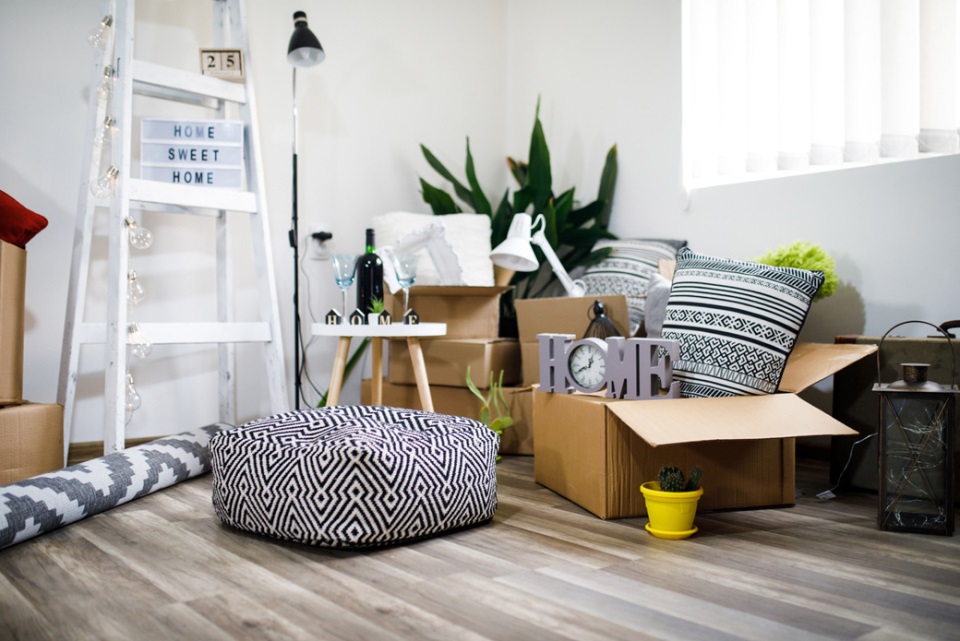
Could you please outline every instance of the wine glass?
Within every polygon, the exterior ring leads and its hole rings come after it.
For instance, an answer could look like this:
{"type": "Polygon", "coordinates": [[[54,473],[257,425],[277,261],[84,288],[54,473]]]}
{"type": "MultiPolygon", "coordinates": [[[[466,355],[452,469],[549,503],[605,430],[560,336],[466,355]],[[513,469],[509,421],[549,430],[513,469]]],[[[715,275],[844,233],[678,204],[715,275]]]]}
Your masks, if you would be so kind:
{"type": "Polygon", "coordinates": [[[404,315],[409,309],[409,290],[416,280],[416,273],[419,256],[418,254],[391,254],[391,259],[397,280],[404,293],[404,315]]]}
{"type": "Polygon", "coordinates": [[[347,292],[354,282],[355,278],[355,268],[357,260],[357,254],[333,254],[331,258],[334,270],[334,275],[338,288],[341,290],[343,299],[343,317],[345,318],[347,314],[347,292]]]}

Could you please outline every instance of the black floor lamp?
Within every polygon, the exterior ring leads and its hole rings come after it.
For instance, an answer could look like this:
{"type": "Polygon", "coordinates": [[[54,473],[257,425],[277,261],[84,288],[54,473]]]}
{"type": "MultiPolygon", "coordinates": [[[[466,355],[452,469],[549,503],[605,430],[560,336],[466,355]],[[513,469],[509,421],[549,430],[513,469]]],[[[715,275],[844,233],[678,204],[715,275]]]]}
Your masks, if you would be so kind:
{"type": "Polygon", "coordinates": [[[300,323],[299,300],[298,199],[298,119],[296,81],[296,72],[298,67],[311,67],[320,63],[325,59],[325,54],[318,39],[308,27],[305,11],[298,11],[293,14],[294,30],[289,42],[287,60],[293,67],[293,128],[292,181],[292,226],[288,236],[294,257],[294,279],[293,283],[295,376],[295,409],[300,410],[301,392],[301,363],[302,343],[300,323]]]}

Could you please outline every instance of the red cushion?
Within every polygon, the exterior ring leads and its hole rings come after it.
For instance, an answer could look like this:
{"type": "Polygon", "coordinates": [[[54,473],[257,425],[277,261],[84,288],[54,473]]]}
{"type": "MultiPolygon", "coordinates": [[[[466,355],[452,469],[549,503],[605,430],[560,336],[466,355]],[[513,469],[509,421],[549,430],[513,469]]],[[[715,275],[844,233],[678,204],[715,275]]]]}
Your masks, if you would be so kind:
{"type": "Polygon", "coordinates": [[[45,217],[28,209],[0,189],[0,240],[23,248],[33,237],[47,226],[48,222],[45,217]]]}

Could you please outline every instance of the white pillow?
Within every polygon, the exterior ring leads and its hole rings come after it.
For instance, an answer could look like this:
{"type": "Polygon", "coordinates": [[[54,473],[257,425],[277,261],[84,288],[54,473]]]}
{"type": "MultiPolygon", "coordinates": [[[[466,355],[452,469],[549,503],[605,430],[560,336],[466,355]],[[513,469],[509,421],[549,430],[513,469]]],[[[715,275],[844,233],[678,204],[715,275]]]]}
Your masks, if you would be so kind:
{"type": "Polygon", "coordinates": [[[659,273],[654,273],[651,277],[647,291],[645,316],[644,320],[647,338],[660,338],[666,310],[672,283],[659,273]]]}
{"type": "MultiPolygon", "coordinates": [[[[392,212],[374,217],[372,221],[378,248],[391,245],[410,232],[435,222],[441,223],[445,229],[446,238],[456,254],[463,272],[461,285],[474,286],[494,286],[493,264],[490,258],[490,218],[482,214],[468,213],[441,215],[400,212],[392,212]]],[[[425,248],[420,254],[415,285],[440,285],[439,273],[425,248]]]]}

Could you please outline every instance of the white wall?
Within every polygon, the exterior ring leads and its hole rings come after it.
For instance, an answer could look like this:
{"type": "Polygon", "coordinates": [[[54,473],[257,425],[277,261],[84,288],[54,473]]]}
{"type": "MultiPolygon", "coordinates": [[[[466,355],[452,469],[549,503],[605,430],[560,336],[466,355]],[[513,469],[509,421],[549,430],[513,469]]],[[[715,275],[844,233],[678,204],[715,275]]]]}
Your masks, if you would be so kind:
{"type": "Polygon", "coordinates": [[[541,114],[554,165],[554,184],[561,189],[576,185],[584,200],[594,196],[606,150],[613,141],[618,144],[620,169],[610,229],[622,237],[684,237],[697,251],[751,260],[778,245],[797,240],[820,242],[835,258],[841,285],[834,297],[814,305],[802,338],[830,342],[836,334],[857,333],[880,335],[896,322],[916,318],[938,323],[960,316],[960,155],[696,190],[688,204],[681,185],[680,2],[615,0],[587,3],[570,0],[516,0],[510,3],[509,40],[508,143],[518,153],[525,153],[536,96],[542,95],[541,114]]]}
{"type": "MultiPolygon", "coordinates": [[[[328,56],[321,66],[300,72],[300,229],[321,223],[335,234],[335,247],[359,250],[365,225],[373,215],[393,210],[423,211],[416,176],[435,177],[419,156],[419,143],[425,143],[458,173],[462,171],[464,138],[469,134],[482,185],[496,195],[509,183],[503,159],[507,154],[525,158],[537,95],[542,97],[541,116],[551,150],[556,188],[576,185],[581,201],[594,198],[606,149],[616,142],[621,163],[611,229],[621,236],[685,237],[699,251],[749,259],[776,245],[799,238],[822,243],[837,259],[842,288],[833,298],[815,305],[804,337],[829,341],[838,333],[880,333],[895,322],[914,317],[938,322],[959,316],[956,241],[960,234],[960,156],[701,190],[688,205],[680,184],[680,3],[657,0],[435,0],[327,2],[248,2],[257,98],[288,372],[292,382],[292,252],[286,242],[290,208],[291,72],[284,59],[293,10],[304,9],[328,56]]],[[[87,125],[86,102],[93,53],[84,40],[101,16],[95,0],[4,0],[0,5],[0,84],[7,99],[0,101],[0,187],[50,219],[50,227],[29,244],[25,397],[46,403],[55,400],[74,221],[87,125]],[[34,46],[43,33],[47,44],[37,52],[34,46]]],[[[132,437],[189,428],[215,419],[215,359],[211,350],[166,347],[133,368],[144,402],[128,429],[132,437]]],[[[204,223],[151,213],[145,220],[158,236],[154,248],[134,259],[151,297],[137,313],[176,318],[211,307],[212,271],[204,223]]],[[[196,47],[209,46],[207,4],[182,0],[141,0],[138,57],[189,67],[195,63],[196,47]]],[[[75,442],[100,438],[102,385],[96,347],[84,350],[75,442]]],[[[240,420],[265,413],[267,403],[256,349],[241,349],[240,420]]],[[[339,301],[326,263],[308,264],[302,305],[309,291],[317,315],[339,301]]],[[[320,340],[312,345],[308,361],[316,384],[325,389],[334,345],[320,340]]],[[[103,297],[99,268],[90,289],[103,297]]],[[[345,401],[357,400],[356,382],[347,387],[345,401]]],[[[251,289],[244,284],[238,293],[244,301],[251,289]]],[[[249,264],[239,264],[241,275],[249,275],[249,264]]]]}
{"type": "MultiPolygon", "coordinates": [[[[321,66],[298,72],[300,107],[300,228],[320,224],[334,233],[332,248],[362,252],[363,230],[373,215],[395,210],[424,211],[417,176],[430,174],[418,147],[422,142],[454,167],[462,167],[465,135],[470,134],[481,180],[502,189],[506,179],[501,164],[504,122],[501,98],[505,91],[505,2],[439,0],[320,2],[313,0],[248,2],[248,17],[275,265],[277,274],[291,401],[293,390],[292,252],[286,240],[290,222],[292,129],[291,70],[285,59],[294,10],[304,10],[328,57],[321,66]]],[[[55,402],[73,233],[83,161],[89,154],[83,147],[94,53],[85,40],[101,17],[100,3],[93,0],[6,0],[0,4],[0,84],[5,99],[0,102],[0,188],[50,219],[50,226],[29,244],[24,396],[32,401],[55,402]]],[[[150,212],[143,220],[157,238],[148,252],[132,252],[131,263],[147,290],[147,300],[132,312],[133,320],[212,320],[213,306],[212,228],[210,221],[150,212]]],[[[161,346],[145,362],[130,361],[144,403],[128,427],[128,437],[155,435],[216,421],[216,355],[212,348],[161,346]]],[[[138,4],[137,57],[194,70],[200,46],[210,46],[211,3],[182,0],[141,0],[138,4]]],[[[82,351],[74,442],[100,439],[102,426],[102,349],[91,345],[82,351]]],[[[258,347],[242,346],[238,377],[240,421],[269,412],[258,347]]],[[[307,276],[301,278],[304,323],[309,325],[308,294],[318,316],[340,301],[328,263],[306,263],[307,276]]],[[[88,321],[103,313],[105,261],[104,221],[98,218],[97,263],[92,269],[88,321]]],[[[327,386],[335,343],[328,339],[313,343],[308,359],[313,380],[322,391],[327,386]]],[[[238,300],[248,302],[253,294],[250,260],[238,266],[238,300]]],[[[161,117],[186,113],[156,101],[137,101],[142,116],[161,117]]],[[[355,380],[342,397],[347,401],[359,399],[355,380]]],[[[237,239],[249,242],[242,229],[237,239]]]]}

